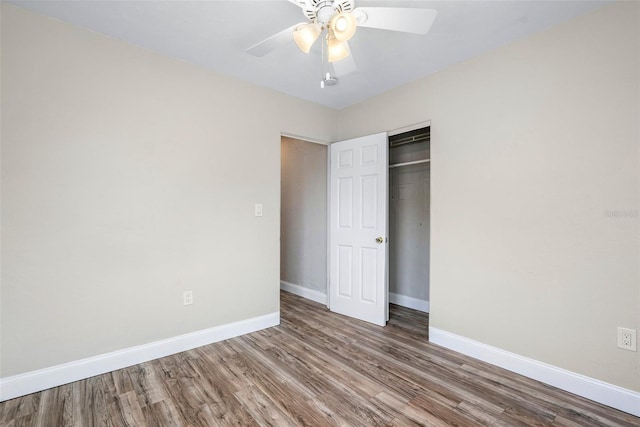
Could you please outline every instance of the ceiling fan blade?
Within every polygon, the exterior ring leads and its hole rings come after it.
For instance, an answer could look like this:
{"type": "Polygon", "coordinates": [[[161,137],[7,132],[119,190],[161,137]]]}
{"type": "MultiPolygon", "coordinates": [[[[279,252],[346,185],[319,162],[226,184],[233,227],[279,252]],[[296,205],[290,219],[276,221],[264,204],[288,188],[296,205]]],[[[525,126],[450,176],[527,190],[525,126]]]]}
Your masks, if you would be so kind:
{"type": "Polygon", "coordinates": [[[376,7],[361,7],[355,9],[352,13],[356,18],[358,26],[419,34],[426,34],[430,28],[437,15],[437,11],[432,9],[408,8],[376,7]]]}
{"type": "Polygon", "coordinates": [[[277,33],[266,39],[261,41],[247,49],[246,52],[256,56],[261,57],[273,50],[293,40],[293,31],[299,26],[306,23],[304,22],[296,24],[277,33]]]}
{"type": "Polygon", "coordinates": [[[350,48],[346,42],[344,42],[350,54],[345,58],[339,61],[336,61],[330,64],[334,65],[333,66],[334,74],[340,78],[350,74],[356,71],[357,69],[356,63],[351,52],[350,48]]]}
{"type": "Polygon", "coordinates": [[[307,6],[306,2],[303,0],[288,0],[289,2],[294,4],[299,7],[303,9],[305,9],[307,6]]]}

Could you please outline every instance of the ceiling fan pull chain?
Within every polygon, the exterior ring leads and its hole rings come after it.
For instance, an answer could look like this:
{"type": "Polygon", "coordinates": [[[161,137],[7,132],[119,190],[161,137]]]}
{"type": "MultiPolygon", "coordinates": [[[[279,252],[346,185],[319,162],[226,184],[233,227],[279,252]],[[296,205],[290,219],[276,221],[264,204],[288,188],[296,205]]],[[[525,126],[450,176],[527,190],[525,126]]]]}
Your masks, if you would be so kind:
{"type": "MultiPolygon", "coordinates": [[[[324,65],[324,54],[325,44],[323,39],[321,50],[321,80],[320,85],[323,90],[325,87],[324,74],[325,76],[324,65]]],[[[324,30],[322,36],[324,40],[324,32],[324,30]]]]}

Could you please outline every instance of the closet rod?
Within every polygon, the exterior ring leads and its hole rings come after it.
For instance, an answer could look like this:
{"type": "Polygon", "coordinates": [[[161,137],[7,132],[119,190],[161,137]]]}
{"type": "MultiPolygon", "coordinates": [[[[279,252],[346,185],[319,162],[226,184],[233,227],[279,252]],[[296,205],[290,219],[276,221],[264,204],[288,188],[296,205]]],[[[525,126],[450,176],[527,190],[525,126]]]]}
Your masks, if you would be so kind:
{"type": "Polygon", "coordinates": [[[399,139],[395,138],[389,138],[389,148],[391,149],[399,147],[404,145],[418,143],[426,141],[429,142],[430,140],[430,134],[428,133],[399,139]]]}
{"type": "Polygon", "coordinates": [[[426,163],[430,162],[430,159],[425,159],[421,160],[406,162],[389,165],[389,168],[395,168],[410,165],[426,163]]]}

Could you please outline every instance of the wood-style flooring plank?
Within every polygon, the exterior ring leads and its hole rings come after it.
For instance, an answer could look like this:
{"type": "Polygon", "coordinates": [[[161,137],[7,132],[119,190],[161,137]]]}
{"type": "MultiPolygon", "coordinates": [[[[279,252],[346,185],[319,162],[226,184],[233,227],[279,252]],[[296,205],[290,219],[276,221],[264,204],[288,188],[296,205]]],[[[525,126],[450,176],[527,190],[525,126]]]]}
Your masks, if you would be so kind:
{"type": "Polygon", "coordinates": [[[145,418],[139,403],[137,395],[132,391],[130,391],[119,395],[113,403],[111,413],[113,414],[113,418],[117,419],[120,424],[127,426],[135,426],[145,424],[145,418]]]}
{"type": "Polygon", "coordinates": [[[0,425],[8,424],[11,420],[15,420],[27,417],[37,412],[41,396],[41,393],[34,393],[18,399],[13,399],[0,404],[0,425]]]}
{"type": "Polygon", "coordinates": [[[0,426],[12,426],[389,426],[494,426],[619,427],[640,425],[640,419],[428,342],[428,314],[392,305],[390,321],[384,328],[332,313],[321,305],[282,291],[280,326],[191,350],[19,398],[0,403],[0,426]]]}

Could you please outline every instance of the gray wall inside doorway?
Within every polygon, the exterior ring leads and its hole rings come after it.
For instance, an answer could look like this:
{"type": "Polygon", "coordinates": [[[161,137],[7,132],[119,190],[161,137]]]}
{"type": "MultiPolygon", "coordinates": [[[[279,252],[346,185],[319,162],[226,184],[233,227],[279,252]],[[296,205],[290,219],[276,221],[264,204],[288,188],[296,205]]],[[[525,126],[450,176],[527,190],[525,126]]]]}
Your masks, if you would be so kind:
{"type": "Polygon", "coordinates": [[[281,212],[280,275],[281,281],[326,294],[327,290],[327,157],[328,146],[282,136],[281,149],[281,212]]]}

